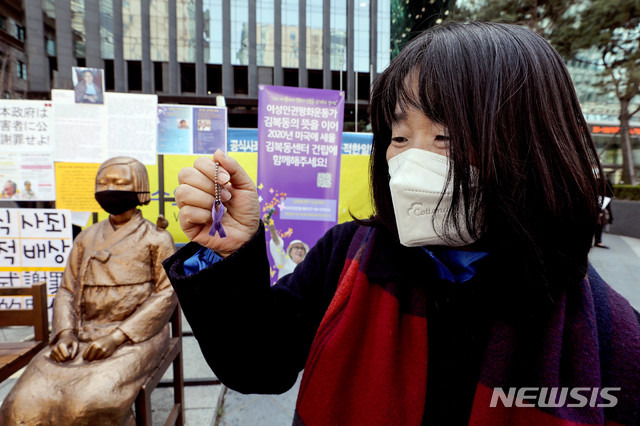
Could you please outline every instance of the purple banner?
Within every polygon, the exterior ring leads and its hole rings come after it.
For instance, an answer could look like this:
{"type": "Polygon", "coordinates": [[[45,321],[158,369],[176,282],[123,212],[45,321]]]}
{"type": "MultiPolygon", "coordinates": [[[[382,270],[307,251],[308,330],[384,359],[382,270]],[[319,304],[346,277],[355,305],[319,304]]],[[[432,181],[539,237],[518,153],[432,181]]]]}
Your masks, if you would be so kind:
{"type": "Polygon", "coordinates": [[[344,92],[328,90],[260,85],[259,90],[258,135],[259,144],[258,155],[258,187],[263,219],[270,229],[267,236],[271,269],[272,283],[276,282],[278,278],[292,270],[299,258],[294,251],[309,248],[331,227],[337,223],[337,213],[344,106],[344,92]]]}

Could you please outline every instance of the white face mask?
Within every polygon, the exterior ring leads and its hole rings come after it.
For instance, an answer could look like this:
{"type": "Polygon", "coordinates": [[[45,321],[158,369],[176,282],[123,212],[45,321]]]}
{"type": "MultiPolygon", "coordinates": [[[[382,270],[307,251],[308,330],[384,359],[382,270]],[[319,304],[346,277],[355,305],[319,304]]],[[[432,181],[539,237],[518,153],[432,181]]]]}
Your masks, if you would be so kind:
{"type": "Polygon", "coordinates": [[[450,161],[448,157],[421,149],[411,148],[391,158],[388,163],[391,178],[389,183],[399,236],[401,244],[409,247],[429,245],[463,246],[473,242],[466,227],[464,217],[460,217],[460,236],[455,230],[454,226],[445,227],[445,217],[451,205],[452,185],[448,186],[439,207],[436,213],[435,208],[445,187],[450,161]],[[445,229],[450,229],[449,242],[438,235],[445,235],[445,229]]]}

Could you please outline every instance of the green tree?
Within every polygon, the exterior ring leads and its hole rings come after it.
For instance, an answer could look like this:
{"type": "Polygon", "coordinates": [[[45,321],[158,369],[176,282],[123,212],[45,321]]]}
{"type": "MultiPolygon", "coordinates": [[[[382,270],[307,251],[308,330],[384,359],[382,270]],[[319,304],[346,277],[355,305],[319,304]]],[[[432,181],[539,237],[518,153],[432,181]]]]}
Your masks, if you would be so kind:
{"type": "Polygon", "coordinates": [[[557,50],[567,57],[573,54],[571,42],[576,38],[577,31],[576,26],[576,0],[478,0],[472,1],[456,2],[456,7],[454,15],[454,19],[472,19],[486,21],[495,21],[525,25],[548,40],[557,50]]]}
{"type": "Polygon", "coordinates": [[[603,89],[613,89],[620,103],[620,131],[621,147],[623,163],[622,178],[624,182],[633,185],[637,183],[637,179],[634,168],[634,161],[629,126],[630,120],[640,109],[638,102],[638,91],[640,84],[640,2],[636,0],[591,0],[581,12],[580,17],[580,37],[575,40],[575,48],[595,48],[601,53],[601,59],[598,65],[603,67],[608,83],[603,89]]]}
{"type": "Polygon", "coordinates": [[[391,0],[391,58],[395,57],[402,49],[407,42],[425,30],[444,21],[450,14],[452,8],[455,0],[391,0]]]}
{"type": "Polygon", "coordinates": [[[640,0],[501,0],[489,1],[481,0],[465,2],[457,8],[454,15],[455,19],[473,19],[517,23],[525,25],[549,40],[565,59],[573,59],[579,50],[598,49],[601,59],[594,64],[603,69],[604,84],[598,84],[601,91],[614,91],[620,103],[620,136],[623,161],[622,168],[622,178],[625,183],[635,184],[637,180],[635,175],[633,154],[629,129],[629,122],[639,109],[637,98],[640,81],[640,0]]]}

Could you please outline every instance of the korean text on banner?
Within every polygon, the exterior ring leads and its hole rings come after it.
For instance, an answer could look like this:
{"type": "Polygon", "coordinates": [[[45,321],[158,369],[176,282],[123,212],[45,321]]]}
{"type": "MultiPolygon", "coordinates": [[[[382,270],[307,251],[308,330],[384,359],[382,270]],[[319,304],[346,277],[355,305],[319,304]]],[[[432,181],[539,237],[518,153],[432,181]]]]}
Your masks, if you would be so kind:
{"type": "MultiPolygon", "coordinates": [[[[53,298],[62,282],[62,276],[72,245],[72,224],[70,211],[66,210],[40,209],[0,209],[0,287],[28,286],[41,281],[46,282],[50,315],[53,298]]],[[[17,296],[0,298],[0,309],[16,309],[25,308],[31,301],[29,297],[17,296]]]]}
{"type": "Polygon", "coordinates": [[[259,91],[258,134],[259,143],[258,166],[258,186],[263,220],[273,225],[279,237],[280,246],[270,250],[272,284],[284,273],[292,268],[288,247],[293,241],[299,241],[310,247],[331,227],[337,223],[341,150],[344,106],[344,92],[328,90],[260,85],[259,91]]]}

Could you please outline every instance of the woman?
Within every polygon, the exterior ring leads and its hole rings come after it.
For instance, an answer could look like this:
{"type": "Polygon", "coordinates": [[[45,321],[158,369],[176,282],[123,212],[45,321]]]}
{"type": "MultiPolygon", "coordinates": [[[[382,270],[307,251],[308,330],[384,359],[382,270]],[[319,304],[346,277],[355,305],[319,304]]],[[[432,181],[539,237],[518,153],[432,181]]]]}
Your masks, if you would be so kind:
{"type": "Polygon", "coordinates": [[[217,174],[227,212],[223,220],[228,238],[208,237],[214,193],[214,161],[203,157],[179,173],[180,187],[176,190],[181,226],[192,242],[163,263],[206,358],[223,383],[244,393],[278,393],[287,390],[304,367],[294,424],[502,424],[526,421],[535,424],[637,422],[640,399],[640,319],[626,301],[606,285],[587,261],[599,210],[598,197],[604,187],[593,171],[600,163],[563,61],[547,42],[527,29],[506,24],[452,23],[431,29],[409,43],[377,80],[371,95],[373,136],[370,173],[376,214],[370,219],[337,225],[317,242],[297,268],[270,289],[263,228],[254,184],[236,162],[217,151],[213,158],[225,169],[217,174]]]}
{"type": "Polygon", "coordinates": [[[269,231],[271,238],[269,242],[269,250],[278,270],[278,279],[292,272],[295,268],[304,258],[309,250],[308,245],[300,240],[292,240],[289,244],[286,251],[284,249],[284,242],[279,236],[272,221],[266,222],[265,220],[265,225],[269,231]]]}
{"type": "Polygon", "coordinates": [[[92,70],[86,69],[80,73],[82,78],[77,84],[74,89],[75,93],[75,99],[76,103],[84,103],[103,104],[103,97],[102,88],[99,82],[95,79],[92,70]]]}

